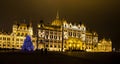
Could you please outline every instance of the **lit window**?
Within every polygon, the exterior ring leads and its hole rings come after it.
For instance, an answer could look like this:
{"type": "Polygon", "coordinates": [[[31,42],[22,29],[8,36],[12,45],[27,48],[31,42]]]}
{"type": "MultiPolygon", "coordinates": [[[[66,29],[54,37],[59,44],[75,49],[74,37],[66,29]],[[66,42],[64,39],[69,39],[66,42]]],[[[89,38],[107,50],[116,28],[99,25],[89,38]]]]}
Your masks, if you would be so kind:
{"type": "Polygon", "coordinates": [[[59,35],[59,39],[60,41],[60,37],[59,35]]]}
{"type": "Polygon", "coordinates": [[[65,26],[66,28],[66,23],[65,26]]]}
{"type": "Polygon", "coordinates": [[[46,35],[46,39],[48,39],[48,35],[46,35]]]}
{"type": "Polygon", "coordinates": [[[57,39],[57,36],[54,36],[54,39],[57,39]]]}
{"type": "Polygon", "coordinates": [[[73,36],[76,36],[76,33],[73,33],[73,36]]]}
{"type": "Polygon", "coordinates": [[[66,48],[66,46],[63,47],[66,48]]]}

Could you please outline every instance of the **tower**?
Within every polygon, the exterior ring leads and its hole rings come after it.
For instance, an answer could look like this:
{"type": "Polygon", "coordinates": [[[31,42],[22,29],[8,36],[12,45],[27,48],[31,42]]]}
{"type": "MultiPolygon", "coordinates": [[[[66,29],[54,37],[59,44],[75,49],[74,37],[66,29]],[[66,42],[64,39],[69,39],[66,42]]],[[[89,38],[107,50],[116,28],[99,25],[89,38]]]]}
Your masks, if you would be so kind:
{"type": "Polygon", "coordinates": [[[29,35],[32,36],[33,35],[33,31],[32,22],[30,22],[29,27],[29,35]]]}

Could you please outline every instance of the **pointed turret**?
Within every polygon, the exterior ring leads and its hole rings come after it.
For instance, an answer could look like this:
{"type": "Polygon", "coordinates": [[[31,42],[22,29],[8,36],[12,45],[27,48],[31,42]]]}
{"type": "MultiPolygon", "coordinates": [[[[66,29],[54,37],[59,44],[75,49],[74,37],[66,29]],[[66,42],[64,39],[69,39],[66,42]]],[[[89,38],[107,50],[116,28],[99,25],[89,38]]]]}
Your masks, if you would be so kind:
{"type": "Polygon", "coordinates": [[[59,11],[57,10],[56,20],[57,19],[59,19],[59,11]]]}

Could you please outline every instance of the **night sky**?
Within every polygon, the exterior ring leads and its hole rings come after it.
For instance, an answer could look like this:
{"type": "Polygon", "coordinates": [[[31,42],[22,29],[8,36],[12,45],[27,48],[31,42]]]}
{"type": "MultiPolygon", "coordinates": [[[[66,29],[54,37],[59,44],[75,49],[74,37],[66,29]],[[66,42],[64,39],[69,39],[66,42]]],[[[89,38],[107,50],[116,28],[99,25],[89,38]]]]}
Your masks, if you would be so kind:
{"type": "MultiPolygon", "coordinates": [[[[116,0],[0,0],[0,32],[3,28],[3,31],[10,32],[11,32],[12,28],[12,24],[16,22],[14,21],[18,21],[18,23],[23,23],[25,19],[26,24],[27,23],[29,23],[29,21],[33,22],[33,25],[36,29],[37,23],[41,20],[43,20],[45,24],[46,23],[51,23],[54,19],[56,15],[56,10],[59,9],[60,13],[60,19],[65,19],[69,22],[75,23],[79,23],[81,22],[85,24],[88,30],[89,29],[91,31],[96,31],[99,35],[100,39],[104,37],[108,39],[111,39],[113,43],[113,47],[120,48],[120,40],[119,38],[120,34],[120,29],[119,25],[120,21],[120,1],[116,0]]],[[[36,30],[35,28],[34,31],[36,30]]]]}

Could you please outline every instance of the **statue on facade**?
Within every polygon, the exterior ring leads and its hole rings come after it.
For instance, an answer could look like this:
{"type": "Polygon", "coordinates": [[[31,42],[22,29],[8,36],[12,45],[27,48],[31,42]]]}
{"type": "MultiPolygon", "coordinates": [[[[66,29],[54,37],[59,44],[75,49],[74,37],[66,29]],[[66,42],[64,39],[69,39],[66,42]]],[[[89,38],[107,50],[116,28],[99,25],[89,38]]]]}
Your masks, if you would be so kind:
{"type": "Polygon", "coordinates": [[[24,41],[22,48],[23,51],[33,51],[34,49],[34,47],[32,43],[31,38],[29,35],[27,35],[25,40],[24,41]]]}

